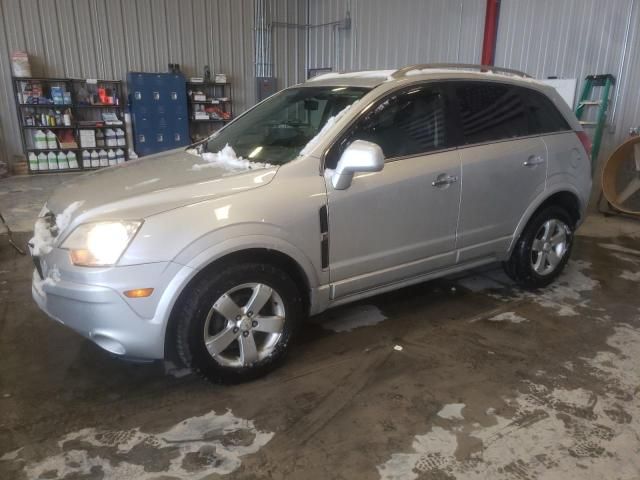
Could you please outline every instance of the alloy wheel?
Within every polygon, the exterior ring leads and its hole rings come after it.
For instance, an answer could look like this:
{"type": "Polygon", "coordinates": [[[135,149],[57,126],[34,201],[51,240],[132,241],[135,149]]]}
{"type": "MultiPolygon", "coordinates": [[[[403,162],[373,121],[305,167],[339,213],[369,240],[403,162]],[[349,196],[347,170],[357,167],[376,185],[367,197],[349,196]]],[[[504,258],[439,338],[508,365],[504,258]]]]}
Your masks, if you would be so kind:
{"type": "Polygon", "coordinates": [[[565,255],[569,247],[570,229],[565,223],[557,219],[550,219],[543,223],[535,235],[531,250],[531,265],[533,269],[537,274],[542,276],[547,275],[555,271],[565,255]]]}
{"type": "Polygon", "coordinates": [[[269,356],[275,349],[282,335],[286,317],[284,304],[281,297],[274,289],[263,283],[246,283],[235,287],[227,291],[214,302],[207,316],[204,326],[204,340],[207,351],[221,365],[231,367],[247,367],[269,356]]]}

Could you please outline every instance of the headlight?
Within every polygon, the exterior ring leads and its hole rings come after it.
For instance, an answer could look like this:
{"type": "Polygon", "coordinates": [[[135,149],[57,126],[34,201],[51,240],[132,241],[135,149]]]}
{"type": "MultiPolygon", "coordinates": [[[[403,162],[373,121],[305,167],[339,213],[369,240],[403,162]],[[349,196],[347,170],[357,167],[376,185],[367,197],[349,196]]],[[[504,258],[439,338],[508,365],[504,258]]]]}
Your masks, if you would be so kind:
{"type": "Polygon", "coordinates": [[[86,266],[110,266],[116,264],[142,224],[140,221],[105,221],[80,225],[71,233],[60,247],[70,251],[71,260],[75,265],[86,266]]]}

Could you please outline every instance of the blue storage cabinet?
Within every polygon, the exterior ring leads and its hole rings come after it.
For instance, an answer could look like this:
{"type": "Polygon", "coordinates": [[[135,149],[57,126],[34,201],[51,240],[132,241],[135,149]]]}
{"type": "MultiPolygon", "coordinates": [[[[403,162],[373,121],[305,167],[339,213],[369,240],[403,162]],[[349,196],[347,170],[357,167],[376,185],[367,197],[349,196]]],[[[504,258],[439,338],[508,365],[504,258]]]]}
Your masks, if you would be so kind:
{"type": "Polygon", "coordinates": [[[134,148],[138,156],[149,155],[171,149],[189,145],[189,132],[185,78],[181,75],[168,73],[156,73],[128,72],[128,80],[129,104],[133,130],[134,148]]]}

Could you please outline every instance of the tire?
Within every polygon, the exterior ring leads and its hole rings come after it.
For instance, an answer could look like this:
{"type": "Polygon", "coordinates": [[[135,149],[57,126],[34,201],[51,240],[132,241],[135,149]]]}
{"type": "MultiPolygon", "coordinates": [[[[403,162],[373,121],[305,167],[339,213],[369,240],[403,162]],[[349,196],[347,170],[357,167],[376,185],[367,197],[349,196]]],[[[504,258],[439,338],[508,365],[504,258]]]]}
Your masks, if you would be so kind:
{"type": "Polygon", "coordinates": [[[303,302],[297,286],[287,274],[275,266],[262,263],[245,263],[225,266],[219,271],[203,275],[188,287],[175,313],[178,319],[175,331],[176,350],[183,363],[210,381],[223,384],[238,383],[254,379],[264,375],[278,366],[285,357],[295,330],[303,316],[303,302]],[[252,307],[258,310],[253,312],[252,307]]]}
{"type": "Polygon", "coordinates": [[[550,284],[560,275],[570,256],[573,242],[573,231],[575,223],[569,214],[564,208],[557,206],[548,206],[535,214],[529,221],[517,242],[508,261],[502,263],[506,274],[520,286],[527,289],[535,289],[544,287],[550,284]]]}

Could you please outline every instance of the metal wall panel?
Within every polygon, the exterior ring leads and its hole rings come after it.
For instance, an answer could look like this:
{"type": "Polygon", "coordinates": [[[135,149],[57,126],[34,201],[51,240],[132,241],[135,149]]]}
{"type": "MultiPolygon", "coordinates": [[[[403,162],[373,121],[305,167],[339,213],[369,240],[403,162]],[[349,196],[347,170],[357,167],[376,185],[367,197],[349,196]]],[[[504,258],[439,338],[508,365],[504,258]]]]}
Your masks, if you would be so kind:
{"type": "MultiPolygon", "coordinates": [[[[0,160],[12,161],[14,155],[22,154],[11,80],[10,53],[16,50],[29,51],[33,75],[115,79],[125,80],[127,71],[166,72],[168,63],[178,63],[187,76],[202,75],[204,65],[209,65],[213,71],[226,73],[233,86],[233,107],[236,115],[255,103],[253,32],[253,0],[0,0],[0,160]]],[[[282,60],[291,63],[287,66],[280,66],[288,81],[290,71],[297,71],[299,59],[290,52],[282,60]]],[[[278,9],[282,4],[290,16],[297,16],[299,0],[277,0],[278,9]]],[[[295,41],[294,37],[282,39],[295,41]]]]}
{"type": "Polygon", "coordinates": [[[310,29],[308,68],[331,68],[335,71],[348,71],[366,69],[382,69],[399,67],[414,63],[451,62],[478,62],[481,50],[485,10],[485,0],[405,0],[399,1],[377,0],[310,0],[309,5],[309,20],[311,25],[320,25],[345,18],[349,10],[352,23],[351,29],[344,29],[338,26],[315,26],[310,29]]]}
{"type": "Polygon", "coordinates": [[[617,77],[610,117],[611,127],[604,136],[600,160],[607,159],[613,148],[627,136],[629,127],[640,123],[638,98],[640,90],[640,64],[638,31],[640,24],[637,0],[561,0],[502,0],[495,61],[496,65],[522,70],[538,78],[553,76],[578,79],[577,99],[586,75],[610,73],[617,77]]]}
{"type": "Polygon", "coordinates": [[[277,87],[280,89],[303,82],[305,78],[306,30],[303,26],[307,22],[306,13],[306,0],[278,0],[269,2],[267,22],[271,27],[271,36],[272,42],[271,51],[273,66],[272,71],[278,82],[277,87]],[[289,26],[281,25],[288,22],[289,26]]]}

